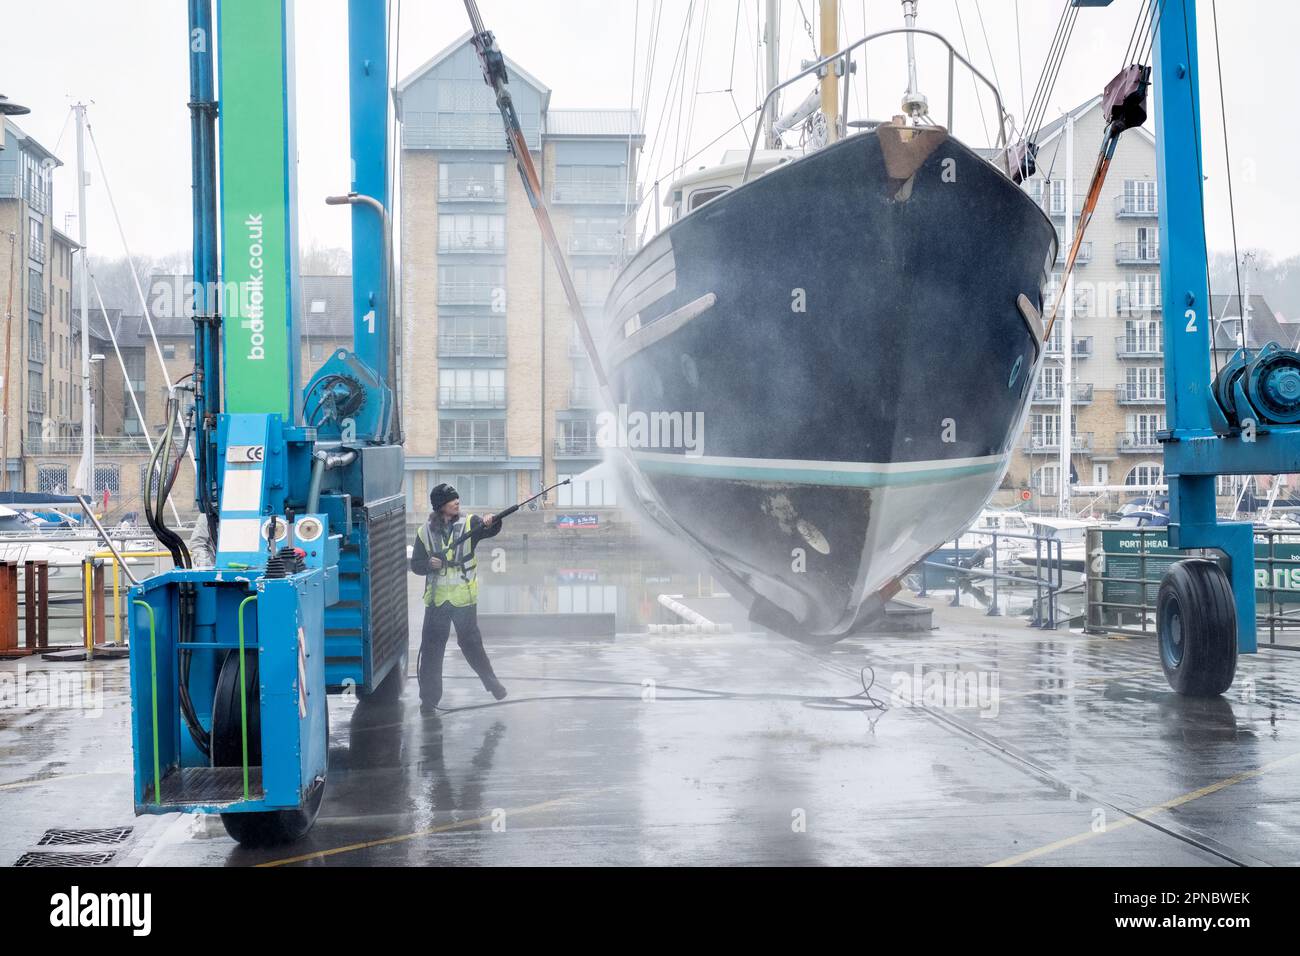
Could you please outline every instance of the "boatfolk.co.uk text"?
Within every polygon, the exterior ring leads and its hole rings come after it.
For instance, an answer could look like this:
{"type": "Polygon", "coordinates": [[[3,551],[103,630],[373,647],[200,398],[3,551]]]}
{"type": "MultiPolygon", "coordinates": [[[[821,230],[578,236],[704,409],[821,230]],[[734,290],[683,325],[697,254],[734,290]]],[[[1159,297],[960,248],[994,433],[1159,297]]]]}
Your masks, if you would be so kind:
{"type": "Polygon", "coordinates": [[[695,456],[703,453],[704,422],[702,412],[630,411],[626,404],[620,404],[616,412],[602,411],[597,416],[596,444],[602,448],[661,448],[684,449],[686,454],[695,456]]]}

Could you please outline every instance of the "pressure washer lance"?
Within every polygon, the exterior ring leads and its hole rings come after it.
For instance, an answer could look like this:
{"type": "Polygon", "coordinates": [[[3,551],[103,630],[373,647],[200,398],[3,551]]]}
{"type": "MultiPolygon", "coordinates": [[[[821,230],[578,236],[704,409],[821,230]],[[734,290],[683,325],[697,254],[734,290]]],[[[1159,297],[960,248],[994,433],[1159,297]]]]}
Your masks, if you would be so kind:
{"type": "MultiPolygon", "coordinates": [[[[554,489],[571,483],[571,478],[566,479],[544,489],[535,495],[507,508],[494,516],[494,524],[498,523],[521,508],[544,496],[554,489]]],[[[472,536],[472,530],[466,530],[451,544],[451,550],[455,550],[461,544],[472,536]]]]}

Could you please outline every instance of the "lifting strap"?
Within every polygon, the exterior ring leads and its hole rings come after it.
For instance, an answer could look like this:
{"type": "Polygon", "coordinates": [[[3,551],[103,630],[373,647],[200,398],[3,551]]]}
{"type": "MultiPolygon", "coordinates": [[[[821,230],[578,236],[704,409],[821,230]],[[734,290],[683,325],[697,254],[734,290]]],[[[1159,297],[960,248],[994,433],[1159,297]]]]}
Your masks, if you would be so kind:
{"type": "MultiPolygon", "coordinates": [[[[1134,64],[1127,67],[1108,83],[1104,91],[1102,106],[1107,123],[1102,142],[1062,277],[1043,336],[1046,341],[1050,336],[1069,283],[1084,236],[1098,202],[1120,136],[1125,130],[1143,125],[1146,119],[1146,94],[1150,84],[1151,67],[1134,64]]],[[[1066,215],[1072,215],[1067,208],[1066,215]]]]}

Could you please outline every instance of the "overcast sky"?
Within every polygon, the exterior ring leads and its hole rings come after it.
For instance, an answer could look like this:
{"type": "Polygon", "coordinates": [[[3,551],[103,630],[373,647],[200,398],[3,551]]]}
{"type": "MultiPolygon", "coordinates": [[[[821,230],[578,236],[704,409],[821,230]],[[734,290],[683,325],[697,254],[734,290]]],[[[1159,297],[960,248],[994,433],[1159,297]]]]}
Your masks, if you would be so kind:
{"type": "MultiPolygon", "coordinates": [[[[75,138],[68,118],[71,101],[85,100],[128,240],[135,252],[161,254],[189,248],[190,234],[186,20],[183,0],[0,0],[0,91],[33,110],[17,122],[68,164],[55,178],[56,224],[75,209],[75,138]]],[[[645,98],[647,50],[654,51],[647,115],[647,166],[662,177],[697,152],[687,167],[718,160],[724,148],[748,143],[738,128],[713,146],[706,145],[756,107],[757,0],[479,0],[483,16],[507,55],[552,88],[552,107],[640,107],[645,98]],[[694,8],[687,48],[680,46],[690,8],[694,8]],[[651,15],[659,11],[657,43],[652,43],[651,15]]],[[[1300,5],[1292,0],[1222,0],[1218,11],[1239,243],[1282,257],[1300,254],[1300,178],[1296,174],[1300,135],[1295,99],[1300,92],[1300,59],[1293,48],[1300,31],[1300,5]]],[[[323,206],[323,197],[348,186],[345,0],[298,0],[297,54],[300,222],[303,242],[343,246],[348,242],[348,213],[323,206]]],[[[1063,0],[920,0],[920,25],[942,33],[1000,85],[1008,109],[1020,118],[1037,81],[1063,0]]],[[[1139,0],[1117,0],[1108,10],[1083,9],[1046,118],[1099,92],[1118,67],[1133,26],[1139,0]]],[[[1210,242],[1213,249],[1230,249],[1211,2],[1200,0],[1202,86],[1210,242]]],[[[468,29],[460,0],[402,0],[399,74],[405,75],[468,29]]],[[[863,76],[869,82],[866,112],[877,118],[893,113],[905,84],[899,53],[880,42],[881,51],[856,78],[851,114],[862,115],[863,76]]],[[[814,15],[817,0],[783,0],[782,57],[787,75],[814,52],[802,12],[814,15]]],[[[842,37],[902,25],[898,0],[844,0],[842,37]]],[[[93,252],[110,257],[122,251],[100,175],[91,158],[90,237],[93,252]]],[[[970,79],[960,78],[955,131],[968,141],[982,138],[970,79]]],[[[947,81],[940,62],[928,52],[922,62],[921,86],[938,105],[947,81]]]]}

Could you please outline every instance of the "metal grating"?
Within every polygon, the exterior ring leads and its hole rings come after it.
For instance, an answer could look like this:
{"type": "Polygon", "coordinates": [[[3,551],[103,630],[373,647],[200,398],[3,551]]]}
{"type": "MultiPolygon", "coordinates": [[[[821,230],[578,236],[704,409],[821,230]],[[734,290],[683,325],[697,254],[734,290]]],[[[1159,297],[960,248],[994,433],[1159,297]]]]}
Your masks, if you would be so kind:
{"type": "Polygon", "coordinates": [[[112,828],[88,829],[48,829],[37,842],[36,846],[92,845],[121,843],[133,832],[131,827],[116,827],[112,828]]]}
{"type": "MultiPolygon", "coordinates": [[[[166,773],[162,780],[162,805],[167,806],[195,804],[230,804],[243,801],[243,771],[241,767],[222,767],[218,768],[188,768],[174,769],[166,773]]],[[[250,767],[249,782],[250,799],[259,799],[263,797],[261,767],[250,767]]],[[[153,789],[151,783],[146,789],[146,803],[153,804],[153,789]]]]}
{"type": "Polygon", "coordinates": [[[405,507],[399,506],[380,514],[368,514],[366,525],[368,534],[366,575],[369,591],[366,612],[369,616],[373,666],[377,669],[398,658],[409,644],[407,601],[407,563],[405,507]]]}
{"type": "Polygon", "coordinates": [[[93,852],[69,852],[34,851],[23,854],[15,863],[14,867],[82,867],[103,865],[109,863],[115,856],[115,851],[93,852]]]}

